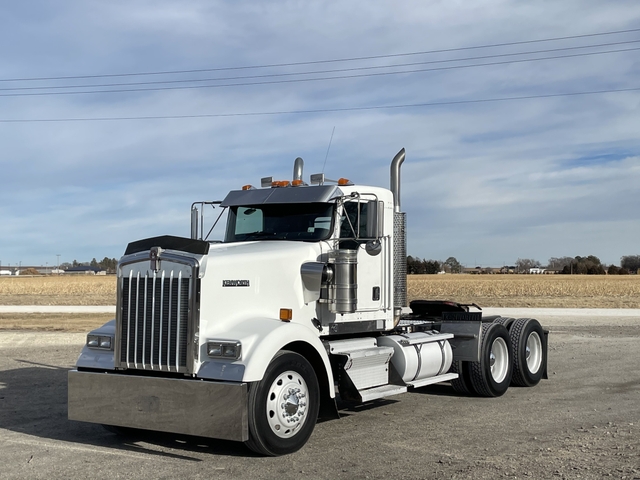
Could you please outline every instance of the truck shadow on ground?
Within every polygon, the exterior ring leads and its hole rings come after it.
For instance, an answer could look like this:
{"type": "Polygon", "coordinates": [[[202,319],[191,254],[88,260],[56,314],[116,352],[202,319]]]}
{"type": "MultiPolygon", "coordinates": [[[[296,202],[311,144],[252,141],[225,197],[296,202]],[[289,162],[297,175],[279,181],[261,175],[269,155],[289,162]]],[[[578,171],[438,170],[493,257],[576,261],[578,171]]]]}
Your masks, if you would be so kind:
{"type": "Polygon", "coordinates": [[[43,442],[19,436],[5,435],[4,441],[10,442],[42,444],[54,447],[56,441],[69,442],[80,446],[112,449],[128,452],[196,461],[203,461],[193,454],[206,454],[249,457],[257,456],[241,443],[181,435],[137,430],[124,436],[109,432],[100,425],[71,421],[67,417],[67,368],[41,364],[18,359],[13,359],[25,367],[0,371],[0,429],[43,439],[43,442]]]}

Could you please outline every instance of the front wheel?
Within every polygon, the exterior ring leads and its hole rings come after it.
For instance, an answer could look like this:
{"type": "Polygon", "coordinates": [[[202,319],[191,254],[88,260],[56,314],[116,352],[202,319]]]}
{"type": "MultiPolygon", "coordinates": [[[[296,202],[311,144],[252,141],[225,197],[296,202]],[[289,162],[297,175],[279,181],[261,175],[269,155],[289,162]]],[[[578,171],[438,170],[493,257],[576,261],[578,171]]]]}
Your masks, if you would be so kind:
{"type": "Polygon", "coordinates": [[[249,386],[249,440],[246,445],[252,450],[263,455],[275,456],[292,453],[300,449],[308,440],[315,426],[319,409],[320,396],[317,378],[312,366],[302,355],[289,351],[279,351],[269,365],[262,380],[249,386]]]}

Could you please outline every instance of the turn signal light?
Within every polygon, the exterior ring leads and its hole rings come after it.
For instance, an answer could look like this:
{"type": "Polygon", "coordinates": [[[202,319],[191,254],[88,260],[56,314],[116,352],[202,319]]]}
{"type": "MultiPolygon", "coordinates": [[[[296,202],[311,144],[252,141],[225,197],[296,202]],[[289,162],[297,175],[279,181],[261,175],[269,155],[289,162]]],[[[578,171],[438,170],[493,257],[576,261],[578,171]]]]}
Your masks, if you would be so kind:
{"type": "Polygon", "coordinates": [[[351,182],[348,179],[344,178],[340,178],[338,181],[338,185],[342,186],[347,185],[351,182]]]}
{"type": "Polygon", "coordinates": [[[290,322],[292,319],[292,309],[280,309],[280,319],[281,321],[290,322]]]}
{"type": "Polygon", "coordinates": [[[284,180],[280,181],[273,181],[272,183],[272,187],[285,187],[289,186],[290,182],[287,180],[284,180]]]}

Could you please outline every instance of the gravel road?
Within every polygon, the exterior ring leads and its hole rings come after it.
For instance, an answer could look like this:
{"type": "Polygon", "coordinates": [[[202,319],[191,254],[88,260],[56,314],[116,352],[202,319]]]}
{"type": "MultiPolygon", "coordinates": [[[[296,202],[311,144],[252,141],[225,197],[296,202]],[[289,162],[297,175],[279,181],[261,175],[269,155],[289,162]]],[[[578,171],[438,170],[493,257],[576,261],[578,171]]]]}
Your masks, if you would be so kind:
{"type": "Polygon", "coordinates": [[[550,329],[549,379],[534,388],[512,388],[502,397],[495,399],[459,397],[448,386],[432,386],[356,408],[342,409],[342,419],[319,422],[308,444],[298,453],[278,458],[258,458],[241,444],[162,434],[149,434],[127,439],[109,433],[97,425],[66,420],[66,376],[84,342],[85,334],[20,332],[0,332],[0,478],[227,478],[278,479],[329,478],[333,479],[376,478],[613,478],[640,479],[640,316],[580,316],[552,314],[537,317],[550,329]]]}

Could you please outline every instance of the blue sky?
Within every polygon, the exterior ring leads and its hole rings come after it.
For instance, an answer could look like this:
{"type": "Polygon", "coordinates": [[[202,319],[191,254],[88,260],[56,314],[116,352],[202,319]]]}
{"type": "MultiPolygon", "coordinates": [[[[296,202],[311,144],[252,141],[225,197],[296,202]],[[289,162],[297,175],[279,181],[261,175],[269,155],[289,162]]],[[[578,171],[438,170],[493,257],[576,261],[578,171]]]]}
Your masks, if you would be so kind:
{"type": "Polygon", "coordinates": [[[513,264],[517,258],[533,258],[545,263],[550,257],[596,255],[607,263],[619,264],[620,256],[640,253],[640,89],[640,63],[640,31],[515,45],[457,50],[462,48],[640,29],[640,4],[636,1],[577,1],[547,2],[490,1],[338,2],[108,1],[10,2],[0,10],[0,259],[3,264],[54,264],[59,253],[61,262],[121,256],[129,241],[162,234],[189,235],[189,207],[195,200],[215,200],[247,183],[258,185],[261,177],[290,178],[295,157],[305,159],[305,176],[322,170],[331,133],[336,127],[324,173],[330,178],[347,177],[359,183],[387,186],[390,160],[402,146],[408,156],[403,167],[402,204],[409,217],[409,254],[435,260],[454,256],[466,266],[513,264]],[[277,65],[289,66],[168,74],[113,76],[108,75],[277,65]],[[268,83],[263,82],[350,75],[342,79],[268,83]],[[423,107],[345,110],[363,107],[423,104],[423,107]],[[229,83],[261,83],[229,87],[175,88],[229,83]],[[133,92],[52,94],[115,89],[142,90],[133,92]],[[214,115],[315,111],[325,112],[272,115],[214,115]],[[553,95],[612,90],[628,91],[587,95],[553,95]],[[362,57],[366,60],[290,65],[362,57]],[[401,75],[352,76],[403,70],[401,75]],[[509,101],[471,102],[515,97],[536,97],[509,101]],[[43,80],[24,79],[82,76],[92,77],[43,80]],[[399,55],[436,50],[449,51],[418,55],[399,55]],[[139,83],[125,88],[98,85],[139,83]],[[133,119],[129,118],[199,116],[210,117],[133,119]],[[367,68],[333,73],[310,72],[367,68]],[[234,80],[200,80],[251,76],[234,80]],[[523,61],[552,56],[566,58],[523,61]]]}

